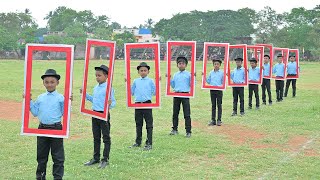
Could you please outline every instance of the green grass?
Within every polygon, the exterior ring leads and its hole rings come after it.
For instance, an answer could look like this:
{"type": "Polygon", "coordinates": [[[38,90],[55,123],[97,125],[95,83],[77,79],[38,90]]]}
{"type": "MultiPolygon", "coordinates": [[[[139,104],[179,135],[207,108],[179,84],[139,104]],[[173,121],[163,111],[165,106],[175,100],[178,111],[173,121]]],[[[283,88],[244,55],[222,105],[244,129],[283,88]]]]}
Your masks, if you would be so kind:
{"type": "MultiPolygon", "coordinates": [[[[184,136],[184,125],[179,126],[180,136],[171,137],[167,134],[171,131],[172,103],[172,97],[164,97],[165,87],[165,63],[161,63],[162,80],[161,84],[162,102],[160,109],[154,109],[154,149],[149,152],[144,152],[139,149],[132,149],[126,148],[134,142],[135,136],[134,110],[126,108],[125,100],[124,67],[124,61],[116,61],[113,87],[116,92],[117,105],[111,112],[111,127],[112,145],[110,157],[110,166],[103,170],[99,170],[96,166],[84,168],[83,163],[92,157],[93,145],[90,117],[79,114],[80,98],[79,89],[82,85],[83,71],[83,61],[75,61],[73,86],[74,100],[72,104],[72,114],[69,139],[65,139],[65,179],[257,179],[261,177],[268,179],[320,179],[320,85],[319,81],[320,77],[319,67],[320,63],[301,63],[302,72],[297,84],[297,98],[291,98],[291,90],[285,101],[269,106],[262,106],[260,111],[252,110],[246,110],[245,117],[230,117],[232,110],[232,92],[230,87],[224,92],[223,101],[223,127],[226,132],[230,127],[236,132],[237,128],[245,129],[248,134],[241,134],[249,139],[242,143],[235,142],[235,138],[239,138],[237,132],[231,138],[217,127],[210,127],[206,126],[211,117],[209,91],[200,89],[201,77],[197,75],[196,95],[191,101],[191,117],[194,124],[192,138],[187,140],[184,136]],[[293,150],[288,143],[294,137],[304,137],[305,141],[299,142],[293,150]],[[270,148],[253,148],[252,144],[270,145],[270,148]],[[263,135],[259,138],[251,138],[252,132],[263,135]],[[307,150],[313,151],[314,155],[310,156],[305,155],[307,150]],[[313,139],[306,147],[302,147],[309,139],[313,139]]],[[[14,121],[1,118],[3,112],[0,112],[0,179],[34,179],[36,167],[36,137],[20,136],[21,120],[14,121]]],[[[0,100],[22,102],[24,61],[0,60],[0,100]]],[[[63,74],[64,65],[63,61],[34,61],[32,97],[37,96],[45,90],[41,83],[40,75],[49,67],[55,68],[59,74],[63,74]]],[[[52,162],[50,159],[47,170],[47,178],[51,180],[52,162]]],[[[93,87],[95,83],[92,69],[89,78],[89,88],[93,87]]],[[[197,74],[200,75],[202,64],[197,62],[197,74]]],[[[245,89],[245,108],[247,105],[248,91],[245,89]]],[[[272,95],[275,100],[274,82],[272,80],[272,95]]],[[[63,78],[58,89],[61,93],[63,88],[63,78]]],[[[90,65],[99,65],[99,60],[90,65]]],[[[179,119],[183,120],[183,115],[181,111],[179,119]]],[[[146,135],[144,129],[143,139],[146,135]]],[[[138,61],[132,64],[137,65],[138,61]]]]}

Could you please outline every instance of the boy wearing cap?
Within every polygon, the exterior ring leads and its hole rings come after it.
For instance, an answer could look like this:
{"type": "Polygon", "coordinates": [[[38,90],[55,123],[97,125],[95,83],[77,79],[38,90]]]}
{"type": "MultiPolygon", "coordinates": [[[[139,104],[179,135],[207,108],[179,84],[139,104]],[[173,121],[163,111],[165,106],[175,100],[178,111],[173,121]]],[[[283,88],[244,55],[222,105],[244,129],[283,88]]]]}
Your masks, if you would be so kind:
{"type": "MultiPolygon", "coordinates": [[[[152,96],[154,96],[156,91],[156,89],[154,81],[148,77],[149,72],[150,68],[145,62],[141,62],[139,66],[137,66],[138,73],[142,77],[135,79],[131,87],[131,93],[135,98],[135,103],[151,103],[152,96]]],[[[152,148],[153,123],[153,120],[152,109],[135,109],[136,134],[136,138],[135,143],[129,148],[139,147],[141,146],[142,136],[143,119],[145,119],[146,124],[147,136],[146,142],[145,145],[144,150],[151,150],[152,148]]]]}
{"type": "MultiPolygon", "coordinates": [[[[297,75],[297,71],[298,71],[297,65],[295,57],[296,56],[291,54],[289,57],[290,62],[288,63],[287,68],[287,77],[295,77],[297,75]]],[[[287,79],[286,83],[286,87],[284,97],[287,97],[288,92],[290,85],[291,81],[292,83],[292,89],[293,97],[297,96],[296,95],[296,79],[287,79]]]]}
{"type": "MultiPolygon", "coordinates": [[[[233,111],[232,116],[236,116],[237,114],[237,109],[238,97],[240,100],[240,114],[242,115],[246,114],[244,112],[244,87],[232,87],[233,91],[233,111]]],[[[234,84],[244,84],[245,82],[245,70],[242,66],[243,58],[238,57],[238,58],[235,59],[237,67],[234,70],[231,74],[230,78],[231,78],[234,84]]]]}
{"type": "MultiPolygon", "coordinates": [[[[273,74],[275,74],[276,78],[282,78],[284,77],[284,73],[285,65],[283,63],[283,57],[280,53],[277,57],[278,62],[273,68],[273,74]]],[[[284,80],[275,80],[276,87],[277,101],[278,102],[284,101],[283,100],[283,94],[284,84],[284,80]]]]}
{"type": "MultiPolygon", "coordinates": [[[[186,135],[187,139],[191,137],[191,127],[190,106],[190,99],[187,97],[174,97],[173,100],[173,115],[172,119],[173,125],[172,130],[169,135],[177,135],[178,133],[178,128],[179,118],[178,118],[180,110],[180,104],[182,104],[185,122],[186,135]]],[[[170,84],[174,91],[178,93],[189,93],[191,84],[191,73],[185,70],[186,67],[188,63],[188,61],[185,57],[181,56],[179,56],[176,60],[179,71],[175,73],[172,80],[170,80],[170,84]]]]}
{"type": "MultiPolygon", "coordinates": [[[[64,113],[64,96],[56,91],[56,87],[59,85],[60,75],[53,69],[48,69],[45,73],[41,78],[46,89],[46,92],[38,96],[36,102],[31,99],[30,104],[30,110],[34,117],[38,117],[40,123],[37,129],[43,129],[62,130],[61,118],[64,113]]],[[[46,179],[46,170],[49,153],[50,149],[51,151],[52,159],[54,164],[53,165],[53,172],[52,172],[54,179],[62,179],[64,174],[64,163],[65,157],[64,153],[63,138],[45,137],[37,136],[37,160],[38,164],[36,172],[36,179],[46,179]]],[[[72,99],[72,97],[69,98],[72,99]]]]}
{"type": "MultiPolygon", "coordinates": [[[[211,126],[218,125],[216,126],[221,126],[222,122],[221,120],[222,112],[222,105],[223,91],[221,90],[210,90],[210,94],[212,106],[212,111],[211,122],[207,125],[211,126]],[[217,122],[216,120],[216,107],[218,110],[217,122]]],[[[220,70],[220,68],[222,61],[218,56],[213,56],[213,60],[212,60],[214,68],[210,73],[206,79],[206,82],[211,85],[214,86],[222,86],[222,85],[224,81],[224,75],[223,71],[220,70]]]]}
{"type": "Polygon", "coordinates": [[[263,73],[263,78],[261,88],[262,86],[262,100],[264,105],[266,105],[266,90],[267,90],[269,101],[269,105],[272,105],[271,89],[270,84],[270,79],[264,77],[269,77],[270,75],[270,56],[268,55],[264,55],[263,73]]]}
{"type": "Polygon", "coordinates": [[[252,58],[248,61],[250,61],[251,68],[249,68],[249,109],[252,109],[252,99],[253,93],[255,94],[256,104],[256,108],[258,111],[259,107],[259,88],[258,84],[250,84],[250,82],[258,82],[260,79],[260,69],[261,68],[257,67],[257,60],[254,58],[252,58]]]}
{"type": "MultiPolygon", "coordinates": [[[[101,162],[97,168],[105,168],[109,163],[109,156],[111,143],[110,132],[110,114],[108,111],[108,121],[103,120],[92,116],[92,130],[94,143],[94,147],[93,158],[89,161],[84,164],[86,166],[94,165],[95,164],[101,162]],[[100,162],[100,153],[101,139],[101,133],[104,145],[103,156],[100,162]]],[[[92,110],[98,112],[103,113],[105,107],[107,82],[109,68],[104,65],[99,66],[101,67],[95,67],[95,72],[96,80],[98,83],[93,89],[93,95],[86,94],[86,99],[92,103],[92,110]]],[[[110,99],[108,101],[109,106],[110,104],[110,109],[115,106],[116,102],[114,95],[114,91],[111,87],[110,99]]],[[[82,93],[82,89],[80,89],[80,93],[82,93]]]]}

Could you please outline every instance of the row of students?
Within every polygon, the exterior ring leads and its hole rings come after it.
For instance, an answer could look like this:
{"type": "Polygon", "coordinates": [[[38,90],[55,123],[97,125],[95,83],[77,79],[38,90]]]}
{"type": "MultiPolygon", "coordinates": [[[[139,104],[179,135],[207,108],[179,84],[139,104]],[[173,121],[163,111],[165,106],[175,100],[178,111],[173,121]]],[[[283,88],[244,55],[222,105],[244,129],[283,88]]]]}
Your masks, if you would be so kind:
{"type": "MultiPolygon", "coordinates": [[[[55,90],[59,83],[60,75],[53,69],[49,69],[41,77],[47,91],[39,96],[35,102],[31,98],[30,106],[30,110],[33,115],[38,118],[40,122],[38,129],[62,129],[61,118],[64,112],[64,97],[55,90]]],[[[50,149],[53,161],[53,173],[54,179],[62,179],[64,172],[64,147],[62,138],[44,137],[37,137],[37,160],[38,164],[36,172],[36,179],[45,179],[47,163],[50,149]]],[[[83,165],[90,166],[99,163],[98,168],[105,168],[109,163],[109,157],[111,144],[110,131],[110,114],[108,111],[108,121],[93,117],[92,120],[93,145],[93,158],[83,165]],[[101,137],[104,144],[102,159],[100,157],[101,137]]],[[[151,103],[152,96],[155,96],[156,87],[154,81],[148,77],[150,67],[143,61],[137,68],[140,77],[134,80],[131,88],[131,92],[135,99],[135,103],[151,103]]],[[[107,66],[102,65],[99,67],[95,67],[95,73],[97,84],[93,89],[93,95],[86,94],[86,99],[92,103],[92,110],[103,113],[105,100],[108,74],[109,70],[107,66]]],[[[146,123],[147,137],[143,150],[152,150],[153,121],[152,109],[135,109],[136,135],[136,139],[134,144],[130,148],[140,147],[142,143],[142,135],[143,119],[146,123]]],[[[183,108],[185,123],[186,137],[191,138],[191,131],[190,102],[188,97],[173,97],[173,103],[172,130],[169,135],[178,135],[178,119],[181,103],[183,108]]],[[[191,73],[185,70],[188,63],[186,57],[177,57],[177,66],[179,71],[175,73],[170,83],[175,92],[186,93],[190,92],[191,82],[191,73]]],[[[221,127],[223,91],[215,90],[210,90],[210,95],[212,106],[212,114],[210,126],[217,125],[221,127]],[[216,119],[216,109],[218,111],[216,119]]],[[[221,86],[223,82],[224,74],[220,69],[222,61],[217,57],[213,57],[213,68],[206,80],[208,84],[216,86],[221,86]]],[[[238,99],[240,99],[240,114],[244,116],[244,87],[233,87],[233,116],[237,115],[237,107],[238,99]]],[[[240,84],[245,82],[245,70],[242,66],[243,58],[235,58],[237,66],[230,75],[233,82],[240,84]]],[[[257,81],[260,72],[255,59],[250,60],[251,67],[249,70],[249,80],[257,81]]],[[[252,107],[252,94],[255,93],[256,101],[256,107],[259,107],[258,85],[249,86],[249,108],[252,107]]],[[[263,95],[266,88],[269,95],[269,103],[271,103],[270,80],[264,78],[262,83],[263,95]]],[[[281,64],[281,56],[279,56],[279,63],[273,67],[273,72],[280,76],[284,74],[279,67],[283,67],[281,64]]],[[[115,107],[116,102],[113,88],[111,90],[111,95],[108,103],[111,109],[115,107]]],[[[267,54],[264,58],[264,75],[268,76],[268,58],[267,54]]],[[[291,75],[295,74],[291,70],[295,66],[291,65],[287,67],[291,75]]],[[[294,62],[294,57],[290,56],[291,62],[294,62]]],[[[263,96],[263,103],[265,103],[265,96],[263,96]]],[[[82,88],[79,92],[82,93],[82,88]]]]}

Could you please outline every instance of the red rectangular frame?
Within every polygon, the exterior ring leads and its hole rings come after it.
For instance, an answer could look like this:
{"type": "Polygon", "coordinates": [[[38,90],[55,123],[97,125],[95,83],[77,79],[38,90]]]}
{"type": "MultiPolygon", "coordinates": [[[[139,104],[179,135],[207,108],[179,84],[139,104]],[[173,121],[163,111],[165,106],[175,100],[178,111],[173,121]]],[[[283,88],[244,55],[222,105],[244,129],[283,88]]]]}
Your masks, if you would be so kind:
{"type": "Polygon", "coordinates": [[[95,39],[87,39],[85,57],[84,75],[83,82],[83,89],[82,93],[81,98],[80,112],[83,114],[98,118],[106,121],[108,120],[108,116],[109,106],[108,101],[110,98],[112,87],[113,75],[115,59],[115,48],[116,42],[112,41],[99,40],[95,39]],[[110,48],[109,59],[110,57],[108,68],[109,66],[108,78],[107,80],[106,97],[104,109],[104,112],[102,113],[97,112],[90,109],[86,109],[85,106],[86,96],[87,90],[88,70],[90,58],[90,53],[92,44],[93,45],[103,47],[108,47],[110,48]]]}
{"type": "MultiPolygon", "coordinates": [[[[299,49],[289,49],[289,55],[291,51],[292,52],[295,53],[296,58],[297,70],[297,74],[296,76],[292,76],[288,77],[287,75],[286,79],[299,79],[300,75],[300,68],[299,53],[299,49]]],[[[288,60],[289,62],[289,59],[288,60]]]]}
{"type": "Polygon", "coordinates": [[[239,84],[231,83],[231,74],[230,65],[230,61],[232,61],[233,60],[229,58],[228,65],[228,73],[227,71],[228,77],[228,86],[231,87],[246,87],[248,84],[248,68],[246,58],[247,60],[247,45],[245,44],[239,44],[235,45],[229,45],[229,50],[232,49],[238,48],[242,48],[243,50],[243,66],[245,70],[245,83],[243,84],[239,84]]]}
{"type": "Polygon", "coordinates": [[[24,81],[24,94],[25,96],[23,100],[22,115],[22,120],[21,135],[41,136],[50,137],[68,138],[69,134],[70,116],[71,101],[70,98],[72,94],[73,65],[74,53],[74,45],[50,44],[26,44],[25,60],[24,81]],[[30,102],[31,98],[30,96],[31,90],[32,72],[32,68],[33,52],[35,51],[39,51],[62,52],[66,52],[66,68],[64,92],[64,112],[62,124],[62,130],[41,129],[33,128],[29,128],[30,114],[30,102]]]}
{"type": "Polygon", "coordinates": [[[166,96],[179,97],[194,97],[195,93],[195,72],[196,52],[196,41],[168,41],[167,44],[167,65],[166,92],[166,96]],[[191,46],[191,73],[190,92],[188,93],[183,93],[173,92],[171,89],[170,83],[171,71],[171,47],[174,46],[191,46]]]}
{"type": "Polygon", "coordinates": [[[264,76],[262,77],[266,79],[270,79],[272,78],[272,74],[273,60],[274,55],[272,54],[274,53],[273,50],[273,45],[271,44],[256,44],[256,46],[263,46],[266,48],[264,49],[269,48],[270,50],[270,55],[269,53],[270,59],[270,63],[269,61],[270,67],[269,72],[270,72],[269,76],[264,76]]]}
{"type": "Polygon", "coordinates": [[[256,84],[261,85],[262,83],[262,79],[263,73],[262,75],[263,70],[262,68],[263,64],[264,52],[264,46],[257,46],[253,45],[249,45],[248,44],[247,49],[253,49],[254,51],[254,55],[255,57],[258,61],[258,66],[260,69],[260,77],[258,82],[254,81],[250,81],[248,78],[248,83],[251,84],[256,84]],[[260,57],[257,56],[259,56],[258,51],[262,52],[260,53],[260,57]]]}
{"type": "Polygon", "coordinates": [[[219,90],[226,90],[226,80],[227,80],[226,76],[228,67],[229,55],[229,43],[215,43],[205,42],[204,44],[203,63],[202,72],[203,70],[202,83],[201,87],[202,89],[219,90]],[[224,61],[223,60],[224,66],[223,70],[224,74],[224,81],[222,86],[216,86],[208,85],[206,82],[207,75],[207,71],[208,57],[207,58],[208,48],[210,47],[223,47],[225,48],[224,61]]]}
{"type": "Polygon", "coordinates": [[[272,74],[272,78],[276,80],[286,80],[286,75],[287,65],[289,54],[289,48],[282,48],[274,47],[273,49],[274,53],[272,54],[275,54],[275,51],[281,51],[283,56],[283,61],[282,61],[284,64],[284,77],[282,78],[278,78],[275,76],[274,76],[272,71],[271,70],[272,74]]]}
{"type": "Polygon", "coordinates": [[[159,108],[160,106],[160,55],[160,45],[157,41],[153,43],[126,43],[125,46],[125,59],[126,79],[126,91],[127,107],[130,108],[144,109],[155,108],[159,108]],[[155,75],[156,95],[156,102],[154,103],[142,103],[136,104],[132,102],[131,93],[131,80],[130,69],[131,65],[130,60],[130,49],[134,49],[136,48],[150,48],[154,49],[155,56],[155,75]]]}

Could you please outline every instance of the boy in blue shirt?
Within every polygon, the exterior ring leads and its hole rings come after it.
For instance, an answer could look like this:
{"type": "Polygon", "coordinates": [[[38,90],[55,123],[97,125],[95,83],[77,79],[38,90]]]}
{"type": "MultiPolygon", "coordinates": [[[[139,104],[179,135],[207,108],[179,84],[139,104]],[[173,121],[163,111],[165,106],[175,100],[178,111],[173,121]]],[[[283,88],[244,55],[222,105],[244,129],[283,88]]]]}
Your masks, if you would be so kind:
{"type": "MultiPolygon", "coordinates": [[[[151,103],[152,96],[154,96],[156,91],[156,89],[154,81],[147,76],[149,74],[150,66],[148,66],[146,62],[141,62],[139,66],[137,66],[137,68],[138,72],[141,77],[134,80],[134,81],[131,87],[131,93],[135,98],[135,103],[151,103]]],[[[136,139],[135,144],[129,147],[131,148],[136,147],[141,147],[142,135],[143,120],[144,118],[146,123],[147,137],[145,146],[143,150],[151,150],[152,148],[153,123],[153,120],[152,109],[135,109],[136,134],[136,139]]]]}
{"type": "Polygon", "coordinates": [[[266,78],[264,78],[270,76],[270,56],[268,55],[264,55],[263,73],[263,79],[261,87],[262,87],[262,100],[264,105],[266,105],[266,93],[265,91],[267,90],[269,101],[269,105],[272,105],[271,89],[270,84],[270,79],[266,78]]]}
{"type": "MultiPolygon", "coordinates": [[[[250,61],[251,68],[249,68],[249,82],[257,82],[260,80],[260,69],[261,68],[257,67],[257,60],[254,58],[252,58],[248,61],[250,61]]],[[[256,108],[258,111],[259,107],[259,88],[258,84],[251,84],[249,83],[249,109],[252,109],[252,99],[253,93],[255,94],[256,104],[256,108]]]]}
{"type": "MultiPolygon", "coordinates": [[[[56,91],[56,88],[59,83],[60,75],[56,73],[55,69],[48,69],[41,77],[43,81],[43,85],[45,86],[46,92],[38,96],[37,101],[30,101],[30,110],[34,117],[38,117],[40,123],[37,129],[45,129],[62,130],[61,118],[64,113],[64,96],[56,91]]],[[[46,170],[49,153],[50,149],[51,151],[52,159],[54,164],[53,165],[53,175],[54,179],[62,179],[64,174],[64,163],[65,157],[64,153],[63,138],[45,137],[37,136],[37,160],[38,164],[36,172],[36,179],[46,179],[46,170]]],[[[69,98],[72,99],[72,97],[69,98]]]]}
{"type": "MultiPolygon", "coordinates": [[[[186,137],[189,138],[191,137],[191,127],[190,106],[190,99],[187,97],[174,97],[173,100],[173,116],[172,120],[173,124],[172,130],[169,135],[177,135],[178,133],[178,128],[179,118],[178,118],[180,110],[180,104],[182,104],[183,108],[184,117],[185,121],[186,137]]],[[[176,61],[177,62],[177,66],[179,69],[179,71],[175,73],[172,80],[170,80],[170,84],[174,91],[180,93],[189,93],[190,89],[191,77],[191,73],[185,70],[186,67],[188,63],[188,61],[185,57],[181,56],[179,56],[176,61]]]]}
{"type": "MultiPolygon", "coordinates": [[[[287,68],[287,77],[293,77],[297,75],[297,70],[298,70],[296,61],[295,57],[296,56],[291,54],[289,57],[290,62],[288,63],[287,68]]],[[[298,80],[294,79],[287,79],[286,83],[286,87],[284,97],[287,97],[288,92],[290,85],[291,81],[292,83],[292,89],[293,97],[297,96],[296,95],[296,81],[298,80]]]]}
{"type": "MultiPolygon", "coordinates": [[[[212,115],[211,122],[207,125],[211,126],[218,125],[216,126],[221,126],[222,122],[221,120],[222,112],[222,105],[223,91],[221,90],[210,90],[210,94],[212,106],[212,115]],[[218,113],[217,122],[216,120],[216,108],[218,109],[218,113]]],[[[218,56],[213,56],[213,60],[212,60],[214,68],[210,73],[206,80],[207,83],[213,86],[222,86],[222,84],[224,81],[224,75],[223,71],[220,70],[220,68],[222,61],[218,56]]]]}
{"type": "MultiPolygon", "coordinates": [[[[110,114],[108,111],[108,121],[103,120],[98,118],[92,117],[92,128],[94,143],[94,148],[93,159],[92,159],[83,165],[88,166],[101,162],[97,168],[105,168],[109,163],[109,158],[111,142],[110,133],[110,114]],[[103,157],[100,162],[100,155],[101,137],[101,133],[103,136],[104,149],[103,152],[103,157]]],[[[92,96],[87,93],[85,98],[92,103],[92,110],[98,112],[103,113],[105,104],[106,96],[107,81],[109,68],[104,65],[99,66],[101,67],[95,67],[95,71],[96,81],[99,83],[94,87],[92,96]]],[[[110,109],[115,106],[116,102],[114,95],[114,91],[111,87],[110,99],[108,101],[109,106],[110,104],[110,109]]],[[[82,90],[79,91],[82,93],[82,90]]]]}
{"type": "MultiPolygon", "coordinates": [[[[235,68],[233,72],[231,72],[231,76],[230,77],[234,84],[244,84],[245,82],[245,70],[242,66],[243,58],[238,57],[238,58],[235,59],[237,67],[235,68]]],[[[240,100],[240,114],[242,115],[246,114],[244,112],[244,87],[232,87],[233,91],[233,111],[232,116],[236,116],[237,114],[237,110],[238,96],[240,100]]]]}
{"type": "MultiPolygon", "coordinates": [[[[283,58],[282,54],[280,54],[276,57],[278,58],[278,62],[273,68],[273,74],[275,74],[277,78],[283,78],[284,76],[284,71],[285,67],[283,63],[283,58]]],[[[284,84],[284,80],[275,80],[276,87],[277,101],[278,102],[284,101],[283,100],[283,94],[284,84]]]]}

